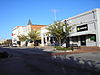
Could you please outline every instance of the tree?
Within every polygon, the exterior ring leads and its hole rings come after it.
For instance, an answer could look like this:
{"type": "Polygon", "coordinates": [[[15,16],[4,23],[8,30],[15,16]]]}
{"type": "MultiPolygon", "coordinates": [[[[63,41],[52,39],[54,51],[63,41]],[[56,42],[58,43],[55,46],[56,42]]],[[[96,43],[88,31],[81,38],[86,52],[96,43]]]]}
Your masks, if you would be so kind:
{"type": "Polygon", "coordinates": [[[68,23],[66,24],[60,21],[56,21],[58,22],[53,22],[55,23],[51,25],[46,29],[50,31],[48,33],[54,36],[57,40],[59,45],[61,45],[61,41],[64,37],[65,39],[65,36],[69,36],[69,32],[71,31],[71,27],[73,26],[69,26],[68,23]],[[67,27],[65,29],[65,33],[64,31],[64,27],[67,27]],[[68,26],[66,26],[66,25],[67,25],[68,26]]]}
{"type": "Polygon", "coordinates": [[[8,46],[12,44],[12,41],[13,40],[9,39],[5,41],[4,42],[3,44],[8,46]]]}
{"type": "Polygon", "coordinates": [[[27,40],[29,38],[27,36],[23,35],[19,35],[18,37],[21,42],[22,40],[22,42],[27,40]]]}
{"type": "Polygon", "coordinates": [[[28,33],[28,34],[29,39],[33,40],[31,41],[40,40],[40,35],[39,37],[40,33],[38,30],[32,30],[32,31],[28,33]]]}

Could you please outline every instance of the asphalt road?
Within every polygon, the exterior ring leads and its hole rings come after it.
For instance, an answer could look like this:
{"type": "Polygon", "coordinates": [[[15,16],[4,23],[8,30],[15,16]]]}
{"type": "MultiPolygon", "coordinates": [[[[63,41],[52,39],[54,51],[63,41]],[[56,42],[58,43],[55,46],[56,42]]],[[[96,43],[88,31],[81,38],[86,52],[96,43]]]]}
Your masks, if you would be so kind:
{"type": "MultiPolygon", "coordinates": [[[[80,71],[76,74],[74,73],[77,73],[77,71],[74,70],[77,69],[73,67],[78,67],[82,66],[83,69],[85,67],[83,66],[82,65],[90,66],[86,63],[89,63],[85,60],[88,60],[90,65],[95,66],[91,64],[90,60],[96,61],[98,67],[100,68],[100,61],[99,59],[100,55],[99,55],[100,53],[90,53],[74,54],[70,55],[56,56],[52,56],[51,53],[53,52],[46,52],[46,50],[35,48],[0,48],[0,52],[4,52],[5,51],[9,53],[9,58],[1,59],[0,60],[0,75],[81,75],[79,74],[84,75],[87,75],[87,70],[86,72],[82,70],[80,71]],[[71,65],[73,66],[68,66],[71,65]]],[[[88,74],[90,75],[94,75],[95,73],[94,71],[92,74],[88,74]]],[[[97,75],[99,75],[98,73],[97,75]]]]}
{"type": "Polygon", "coordinates": [[[50,57],[50,53],[46,52],[45,53],[42,49],[34,48],[36,49],[30,48],[0,48],[0,52],[2,52],[7,51],[10,55],[10,57],[9,58],[1,59],[0,60],[0,75],[55,75],[53,74],[62,75],[63,73],[63,68],[62,70],[61,66],[55,65],[53,62],[53,60],[51,56],[50,57]]]}

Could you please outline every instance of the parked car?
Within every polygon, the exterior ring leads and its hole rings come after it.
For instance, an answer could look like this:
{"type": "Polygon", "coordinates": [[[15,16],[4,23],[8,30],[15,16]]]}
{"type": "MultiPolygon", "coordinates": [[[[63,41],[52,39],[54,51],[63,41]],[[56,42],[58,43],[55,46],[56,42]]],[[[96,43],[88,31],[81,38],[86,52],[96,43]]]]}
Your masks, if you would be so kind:
{"type": "Polygon", "coordinates": [[[66,47],[66,43],[64,43],[60,46],[65,47],[66,47]]]}
{"type": "Polygon", "coordinates": [[[57,43],[52,43],[51,46],[59,46],[59,44],[57,43]]]}
{"type": "Polygon", "coordinates": [[[13,42],[12,47],[17,47],[17,45],[18,44],[14,43],[13,42]]]}
{"type": "Polygon", "coordinates": [[[9,45],[1,45],[1,47],[9,47],[9,45]]]}

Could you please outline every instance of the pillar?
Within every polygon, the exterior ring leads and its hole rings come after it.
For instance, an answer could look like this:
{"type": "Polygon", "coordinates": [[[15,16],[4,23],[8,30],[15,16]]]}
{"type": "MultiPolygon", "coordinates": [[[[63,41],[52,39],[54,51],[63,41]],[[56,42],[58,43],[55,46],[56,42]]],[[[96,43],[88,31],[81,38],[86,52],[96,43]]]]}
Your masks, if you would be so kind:
{"type": "Polygon", "coordinates": [[[41,46],[44,46],[44,35],[42,33],[41,38],[41,46]]]}

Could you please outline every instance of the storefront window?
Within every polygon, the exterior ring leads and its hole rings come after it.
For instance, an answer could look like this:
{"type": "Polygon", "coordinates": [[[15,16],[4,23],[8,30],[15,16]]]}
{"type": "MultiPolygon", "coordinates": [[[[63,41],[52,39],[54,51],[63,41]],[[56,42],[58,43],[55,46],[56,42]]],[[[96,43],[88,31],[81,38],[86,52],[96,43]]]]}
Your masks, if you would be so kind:
{"type": "Polygon", "coordinates": [[[77,37],[72,37],[72,41],[74,42],[78,42],[78,37],[76,36],[77,37]]]}
{"type": "Polygon", "coordinates": [[[96,41],[96,35],[90,35],[90,40],[97,42],[96,41]]]}

